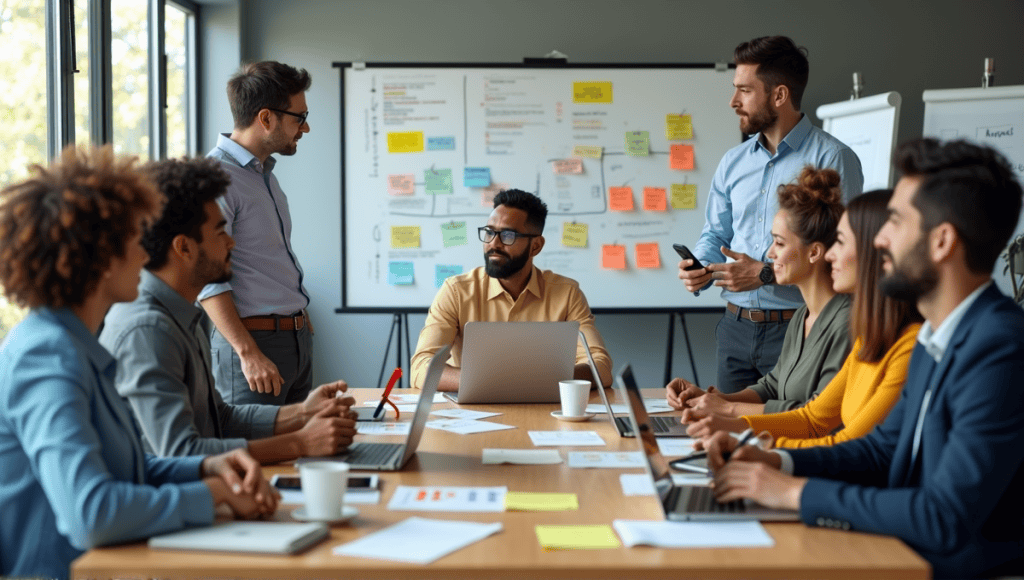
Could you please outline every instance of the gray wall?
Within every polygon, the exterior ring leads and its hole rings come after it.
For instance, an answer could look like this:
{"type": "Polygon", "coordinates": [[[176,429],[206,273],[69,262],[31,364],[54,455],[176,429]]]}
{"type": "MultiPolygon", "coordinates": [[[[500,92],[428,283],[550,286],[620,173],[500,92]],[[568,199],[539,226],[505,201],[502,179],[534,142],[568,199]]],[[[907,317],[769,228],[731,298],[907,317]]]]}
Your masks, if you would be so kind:
{"type": "MultiPolygon", "coordinates": [[[[923,122],[923,90],[979,86],[983,58],[995,57],[997,85],[1024,85],[1024,3],[1019,0],[846,1],[790,0],[768,3],[761,0],[707,1],[659,0],[355,0],[244,0],[235,4],[221,0],[213,8],[221,27],[205,32],[203,42],[227,48],[222,52],[206,52],[203,149],[209,149],[217,133],[232,127],[222,88],[237,58],[278,60],[308,69],[315,80],[307,96],[312,130],[301,142],[298,155],[281,161],[276,169],[289,197],[295,224],[292,241],[305,269],[317,328],[315,378],[319,382],[342,377],[355,387],[375,386],[391,321],[387,315],[336,315],[333,310],[340,305],[340,213],[339,72],[330,66],[333,61],[515,62],[556,49],[568,55],[571,62],[729,62],[735,44],[752,37],[774,34],[787,34],[809,49],[811,77],[802,108],[812,115],[817,106],[848,98],[852,71],[862,72],[866,83],[865,96],[895,89],[903,96],[899,140],[920,136],[923,122]]],[[[667,327],[667,316],[600,315],[597,322],[616,364],[631,361],[642,386],[662,385],[667,327]]],[[[700,314],[687,317],[702,385],[714,383],[714,315],[700,314]]],[[[676,373],[691,379],[688,360],[680,343],[677,323],[674,362],[676,373]]],[[[411,316],[413,346],[424,317],[411,316]]]]}

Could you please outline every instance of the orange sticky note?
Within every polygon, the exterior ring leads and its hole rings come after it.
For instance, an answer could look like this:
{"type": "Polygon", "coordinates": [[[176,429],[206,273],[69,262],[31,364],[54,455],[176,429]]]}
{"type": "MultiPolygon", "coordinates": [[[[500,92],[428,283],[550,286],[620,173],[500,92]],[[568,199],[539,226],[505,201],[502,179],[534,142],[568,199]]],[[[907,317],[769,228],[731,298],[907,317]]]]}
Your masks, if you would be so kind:
{"type": "Polygon", "coordinates": [[[692,145],[678,144],[674,144],[670,146],[671,155],[670,158],[670,168],[674,170],[694,170],[694,149],[692,145]]]}
{"type": "Polygon", "coordinates": [[[569,158],[552,161],[553,174],[583,174],[583,167],[582,160],[578,158],[569,158]]]}
{"type": "Polygon", "coordinates": [[[626,247],[619,245],[602,245],[602,267],[606,269],[626,269],[626,247]]]}
{"type": "Polygon", "coordinates": [[[666,211],[667,207],[666,194],[666,189],[653,187],[644,187],[643,208],[646,211],[666,211]]]}
{"type": "Polygon", "coordinates": [[[631,187],[609,187],[609,209],[612,211],[632,211],[634,207],[633,193],[631,187]]]}
{"type": "Polygon", "coordinates": [[[660,259],[658,243],[654,242],[652,243],[640,243],[635,245],[635,259],[638,268],[653,269],[660,268],[660,259]]]}
{"type": "Polygon", "coordinates": [[[415,191],[413,174],[393,174],[388,176],[388,193],[393,196],[400,195],[413,195],[415,191]]]}

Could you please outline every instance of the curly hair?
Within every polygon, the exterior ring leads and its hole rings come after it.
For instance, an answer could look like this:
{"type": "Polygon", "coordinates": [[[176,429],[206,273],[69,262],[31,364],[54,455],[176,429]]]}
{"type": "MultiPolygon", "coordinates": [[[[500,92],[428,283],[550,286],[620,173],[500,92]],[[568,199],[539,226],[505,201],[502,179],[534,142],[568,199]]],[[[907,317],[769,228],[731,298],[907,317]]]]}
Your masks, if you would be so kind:
{"type": "Polygon", "coordinates": [[[818,242],[828,248],[835,242],[837,235],[837,227],[844,210],[842,202],[839,173],[832,169],[818,169],[812,166],[806,166],[801,172],[795,183],[780,185],[778,192],[780,209],[788,213],[788,223],[790,230],[794,232],[805,245],[818,242]]]}
{"type": "Polygon", "coordinates": [[[140,217],[147,221],[156,218],[162,209],[163,200],[159,192],[139,169],[135,156],[116,157],[110,145],[99,148],[76,149],[69,145],[48,169],[38,165],[31,167],[32,175],[24,181],[6,186],[0,194],[0,282],[8,299],[21,306],[58,308],[80,306],[97,288],[99,280],[108,269],[112,258],[125,256],[126,242],[136,233],[136,222],[140,217]]]}
{"type": "Polygon", "coordinates": [[[173,239],[178,235],[185,235],[201,243],[203,239],[201,227],[206,220],[205,204],[225,194],[231,179],[215,158],[180,158],[148,163],[144,170],[164,195],[167,201],[163,214],[145,230],[141,243],[149,255],[148,270],[157,270],[166,265],[173,239]]]}
{"type": "Polygon", "coordinates": [[[311,83],[311,77],[305,69],[298,69],[285,64],[273,61],[263,61],[243,65],[228,81],[227,92],[235,128],[242,129],[249,127],[262,109],[287,109],[292,96],[309,90],[311,83]]]}
{"type": "Polygon", "coordinates": [[[538,233],[542,233],[544,228],[548,211],[547,205],[536,195],[517,189],[508,189],[500,192],[494,197],[493,204],[495,208],[502,205],[512,208],[519,209],[527,213],[527,218],[526,223],[535,228],[538,233]]]}

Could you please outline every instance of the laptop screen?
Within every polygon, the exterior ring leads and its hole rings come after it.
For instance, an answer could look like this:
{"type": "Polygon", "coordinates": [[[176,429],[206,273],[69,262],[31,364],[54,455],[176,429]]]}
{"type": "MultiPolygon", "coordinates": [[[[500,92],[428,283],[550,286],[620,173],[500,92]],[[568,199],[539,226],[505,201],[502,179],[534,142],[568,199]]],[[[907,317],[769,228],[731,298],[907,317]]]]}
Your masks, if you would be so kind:
{"type": "Polygon", "coordinates": [[[617,376],[617,383],[620,390],[619,396],[626,401],[633,430],[641,444],[641,449],[646,459],[646,468],[653,481],[655,489],[663,503],[673,486],[669,466],[660,451],[639,389],[634,378],[630,365],[626,364],[619,372],[617,376]]]}
{"type": "Polygon", "coordinates": [[[415,412],[401,465],[408,461],[417,448],[427,421],[433,401],[433,397],[436,392],[451,349],[451,344],[440,349],[432,358],[420,395],[415,412]]]}

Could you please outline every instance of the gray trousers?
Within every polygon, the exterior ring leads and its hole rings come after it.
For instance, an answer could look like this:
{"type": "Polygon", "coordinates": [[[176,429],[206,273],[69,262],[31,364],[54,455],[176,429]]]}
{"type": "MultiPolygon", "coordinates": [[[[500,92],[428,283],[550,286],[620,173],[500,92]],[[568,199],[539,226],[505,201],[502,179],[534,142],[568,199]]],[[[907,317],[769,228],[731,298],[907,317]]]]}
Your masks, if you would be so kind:
{"type": "Polygon", "coordinates": [[[249,331],[260,349],[277,367],[284,380],[280,394],[252,392],[241,369],[239,356],[215,326],[211,333],[211,351],[216,388],[226,403],[232,404],[258,404],[281,405],[302,402],[312,389],[312,337],[307,327],[297,331],[249,331]]]}
{"type": "Polygon", "coordinates": [[[775,367],[781,351],[789,321],[756,323],[740,317],[736,314],[726,311],[716,328],[718,372],[718,383],[714,386],[722,392],[728,394],[738,392],[754,384],[775,367]]]}

